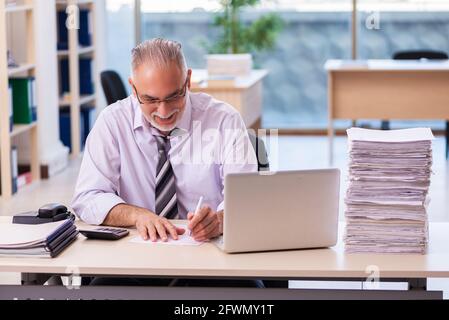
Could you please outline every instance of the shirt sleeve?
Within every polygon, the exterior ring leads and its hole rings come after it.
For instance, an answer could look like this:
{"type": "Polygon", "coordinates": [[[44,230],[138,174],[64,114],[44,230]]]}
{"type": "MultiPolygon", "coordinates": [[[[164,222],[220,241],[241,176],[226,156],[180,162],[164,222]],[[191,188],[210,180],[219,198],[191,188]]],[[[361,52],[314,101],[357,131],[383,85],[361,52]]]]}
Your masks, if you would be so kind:
{"type": "MultiPolygon", "coordinates": [[[[258,164],[255,150],[254,149],[249,138],[247,129],[239,113],[235,113],[223,122],[222,134],[224,138],[222,152],[222,164],[220,172],[220,176],[222,185],[222,194],[224,199],[224,183],[226,175],[233,173],[241,173],[258,172],[258,164]]],[[[224,200],[217,206],[217,212],[224,210],[224,200]]]]}
{"type": "Polygon", "coordinates": [[[72,202],[72,208],[81,220],[87,223],[95,225],[101,225],[112,208],[121,203],[125,203],[118,195],[118,188],[120,173],[120,158],[118,145],[116,139],[105,118],[105,113],[102,112],[96,122],[87,139],[83,158],[72,202]]]}

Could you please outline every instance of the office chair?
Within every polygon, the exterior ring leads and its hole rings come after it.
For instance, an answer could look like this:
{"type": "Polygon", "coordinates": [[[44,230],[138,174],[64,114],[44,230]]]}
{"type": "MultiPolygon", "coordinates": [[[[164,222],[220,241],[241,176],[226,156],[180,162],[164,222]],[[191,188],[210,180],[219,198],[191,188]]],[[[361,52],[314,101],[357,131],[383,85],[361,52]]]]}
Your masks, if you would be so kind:
{"type": "Polygon", "coordinates": [[[448,55],[444,52],[428,50],[420,50],[416,51],[401,51],[397,52],[393,55],[393,59],[396,60],[418,60],[422,59],[435,60],[444,60],[448,59],[448,55]]]}
{"type": "MultiPolygon", "coordinates": [[[[449,59],[449,57],[447,53],[439,51],[427,50],[418,50],[414,51],[401,51],[394,53],[393,58],[395,60],[418,60],[422,59],[435,60],[445,60],[449,59]]],[[[446,159],[449,155],[449,121],[446,121],[446,159]]],[[[383,130],[387,130],[390,128],[389,121],[382,121],[381,127],[383,130]]]]}
{"type": "Polygon", "coordinates": [[[254,149],[255,150],[258,162],[258,171],[269,171],[270,169],[268,157],[264,141],[249,131],[248,132],[249,138],[254,149]]]}
{"type": "MultiPolygon", "coordinates": [[[[117,72],[110,70],[101,73],[101,82],[108,106],[120,100],[125,99],[128,95],[125,89],[124,84],[120,76],[117,72]]],[[[248,132],[250,139],[257,156],[258,162],[258,171],[269,171],[269,164],[268,157],[265,145],[263,140],[248,132]]]]}
{"type": "Polygon", "coordinates": [[[125,99],[128,95],[123,82],[120,76],[117,72],[111,70],[107,70],[102,72],[100,76],[101,78],[101,82],[102,86],[108,105],[110,105],[120,100],[125,99]]]}

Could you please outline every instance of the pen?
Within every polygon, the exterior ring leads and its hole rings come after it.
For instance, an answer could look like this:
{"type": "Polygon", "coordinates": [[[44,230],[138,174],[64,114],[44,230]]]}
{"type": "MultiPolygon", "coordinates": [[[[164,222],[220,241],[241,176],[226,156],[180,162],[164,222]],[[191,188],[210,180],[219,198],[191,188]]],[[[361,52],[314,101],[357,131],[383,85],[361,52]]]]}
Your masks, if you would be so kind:
{"type": "MultiPolygon", "coordinates": [[[[195,211],[193,213],[195,217],[196,213],[197,215],[198,213],[201,208],[203,200],[203,196],[202,195],[199,199],[199,200],[196,207],[195,211]]],[[[192,230],[190,230],[189,233],[190,237],[192,234],[192,230]]]]}

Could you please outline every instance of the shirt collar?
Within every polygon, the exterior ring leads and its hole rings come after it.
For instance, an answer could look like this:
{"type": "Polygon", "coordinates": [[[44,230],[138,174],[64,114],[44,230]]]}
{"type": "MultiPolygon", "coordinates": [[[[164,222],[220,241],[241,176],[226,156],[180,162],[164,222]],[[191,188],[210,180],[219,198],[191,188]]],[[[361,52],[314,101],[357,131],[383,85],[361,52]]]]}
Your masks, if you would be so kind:
{"type": "Polygon", "coordinates": [[[134,95],[131,96],[131,101],[133,106],[134,112],[134,116],[133,129],[135,130],[141,127],[143,127],[145,122],[147,121],[144,122],[143,115],[139,103],[134,95]]]}
{"type": "Polygon", "coordinates": [[[186,98],[186,106],[185,104],[184,112],[180,121],[179,122],[177,127],[172,134],[172,136],[177,136],[186,134],[190,132],[191,131],[192,123],[192,108],[190,96],[189,92],[187,89],[186,98]]]}
{"type": "MultiPolygon", "coordinates": [[[[177,127],[174,131],[171,136],[180,136],[188,133],[191,131],[192,123],[192,109],[190,96],[187,90],[186,99],[186,105],[184,109],[184,112],[180,121],[177,127]]],[[[131,99],[135,113],[134,118],[133,129],[135,130],[141,127],[145,126],[152,129],[155,129],[145,120],[141,110],[140,104],[134,96],[131,96],[131,99]]]]}

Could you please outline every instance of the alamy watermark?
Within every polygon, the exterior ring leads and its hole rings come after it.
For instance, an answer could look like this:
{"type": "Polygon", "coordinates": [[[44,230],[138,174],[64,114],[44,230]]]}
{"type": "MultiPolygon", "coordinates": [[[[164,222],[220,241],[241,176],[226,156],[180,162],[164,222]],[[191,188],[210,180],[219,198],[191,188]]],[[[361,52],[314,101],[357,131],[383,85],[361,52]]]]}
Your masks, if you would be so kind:
{"type": "Polygon", "coordinates": [[[170,160],[172,164],[195,165],[211,166],[212,165],[257,165],[258,161],[263,161],[269,157],[269,163],[271,171],[276,171],[279,167],[279,154],[278,129],[272,129],[268,130],[264,129],[255,130],[242,128],[236,129],[231,129],[203,128],[201,121],[193,121],[193,128],[191,133],[186,140],[183,135],[176,137],[179,141],[173,147],[177,149],[171,156],[170,160]],[[261,148],[263,144],[266,148],[261,148]]]}
{"type": "Polygon", "coordinates": [[[378,11],[374,11],[369,13],[365,20],[365,25],[366,29],[371,30],[380,30],[380,12],[378,11]]]}
{"type": "Polygon", "coordinates": [[[68,5],[66,9],[67,17],[66,22],[66,26],[68,30],[79,30],[80,28],[79,15],[80,17],[80,10],[78,6],[76,5],[68,5]]]}
{"type": "Polygon", "coordinates": [[[79,290],[81,287],[82,283],[82,279],[80,275],[80,271],[78,266],[67,266],[66,271],[65,269],[65,274],[67,274],[67,283],[65,283],[65,287],[69,290],[79,290]]]}
{"type": "Polygon", "coordinates": [[[364,283],[364,287],[368,290],[378,290],[380,287],[380,268],[376,265],[368,265],[365,270],[365,273],[369,275],[368,276],[365,281],[364,283]]]}

